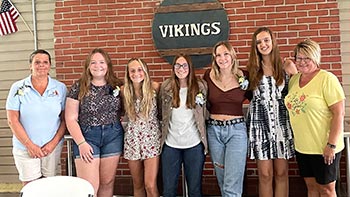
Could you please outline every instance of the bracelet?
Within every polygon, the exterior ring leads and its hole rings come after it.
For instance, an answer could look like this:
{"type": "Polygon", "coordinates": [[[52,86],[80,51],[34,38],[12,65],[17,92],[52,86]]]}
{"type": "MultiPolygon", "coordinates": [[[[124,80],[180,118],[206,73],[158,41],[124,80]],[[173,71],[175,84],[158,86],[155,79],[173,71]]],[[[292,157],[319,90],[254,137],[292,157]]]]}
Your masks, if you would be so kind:
{"type": "Polygon", "coordinates": [[[332,144],[331,145],[328,141],[327,143],[327,146],[332,149],[336,149],[336,145],[332,144]]]}
{"type": "Polygon", "coordinates": [[[79,146],[86,142],[84,139],[83,141],[77,144],[77,146],[79,146]]]}

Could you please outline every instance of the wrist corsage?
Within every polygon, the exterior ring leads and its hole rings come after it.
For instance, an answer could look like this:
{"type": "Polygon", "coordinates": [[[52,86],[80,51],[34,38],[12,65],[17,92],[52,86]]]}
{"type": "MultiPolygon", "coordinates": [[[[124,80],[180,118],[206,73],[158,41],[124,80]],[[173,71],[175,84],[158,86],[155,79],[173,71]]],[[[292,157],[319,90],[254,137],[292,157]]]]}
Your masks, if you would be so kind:
{"type": "Polygon", "coordinates": [[[113,90],[113,93],[112,93],[114,97],[117,97],[119,95],[120,91],[120,87],[119,86],[115,86],[117,87],[113,90]]]}
{"type": "Polygon", "coordinates": [[[249,85],[249,82],[247,78],[243,75],[241,76],[237,75],[238,81],[239,84],[241,89],[243,90],[247,90],[249,85]]]}
{"type": "Polygon", "coordinates": [[[203,105],[206,101],[204,94],[201,92],[200,92],[196,95],[195,99],[195,103],[198,105],[203,106],[203,105]]]}
{"type": "Polygon", "coordinates": [[[30,86],[28,85],[23,84],[23,85],[19,87],[14,96],[18,96],[16,95],[22,96],[26,93],[30,91],[30,86]]]}

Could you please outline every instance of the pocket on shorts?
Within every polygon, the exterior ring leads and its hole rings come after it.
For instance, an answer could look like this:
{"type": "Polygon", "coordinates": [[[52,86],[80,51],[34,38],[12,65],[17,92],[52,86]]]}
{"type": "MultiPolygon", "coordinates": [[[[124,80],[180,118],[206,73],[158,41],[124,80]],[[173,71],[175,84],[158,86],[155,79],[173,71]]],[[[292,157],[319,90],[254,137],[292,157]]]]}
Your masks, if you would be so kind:
{"type": "Polygon", "coordinates": [[[117,132],[115,133],[124,133],[124,130],[121,123],[119,122],[115,123],[113,126],[113,130],[117,132]]]}
{"type": "Polygon", "coordinates": [[[90,130],[91,132],[91,127],[89,126],[80,126],[81,130],[83,134],[87,134],[90,130]]]}

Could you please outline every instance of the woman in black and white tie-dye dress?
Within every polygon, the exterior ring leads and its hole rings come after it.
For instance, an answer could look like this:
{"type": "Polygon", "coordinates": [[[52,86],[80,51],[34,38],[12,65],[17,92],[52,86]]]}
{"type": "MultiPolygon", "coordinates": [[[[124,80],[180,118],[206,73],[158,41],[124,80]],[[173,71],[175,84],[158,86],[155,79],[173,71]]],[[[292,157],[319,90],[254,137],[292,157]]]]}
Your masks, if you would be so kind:
{"type": "Polygon", "coordinates": [[[294,74],[297,69],[290,69],[294,71],[287,74],[290,68],[286,65],[293,66],[287,62],[283,68],[277,44],[273,34],[270,29],[263,27],[256,30],[253,36],[251,50],[248,65],[250,88],[253,93],[253,98],[250,103],[248,113],[248,121],[247,119],[249,138],[249,144],[248,155],[250,159],[256,159],[258,167],[259,179],[259,196],[288,196],[288,159],[295,156],[293,137],[287,110],[284,104],[284,98],[288,92],[288,84],[289,78],[288,74],[294,74]]]}

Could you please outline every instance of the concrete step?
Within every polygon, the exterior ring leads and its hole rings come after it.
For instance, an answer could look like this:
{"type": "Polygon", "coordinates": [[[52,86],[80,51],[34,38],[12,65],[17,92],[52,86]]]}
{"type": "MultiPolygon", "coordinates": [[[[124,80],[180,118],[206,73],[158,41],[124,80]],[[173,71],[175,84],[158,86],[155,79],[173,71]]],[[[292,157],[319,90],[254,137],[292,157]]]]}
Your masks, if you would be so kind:
{"type": "Polygon", "coordinates": [[[0,197],[2,197],[2,193],[19,193],[22,188],[23,187],[21,183],[0,183],[0,197]]]}

